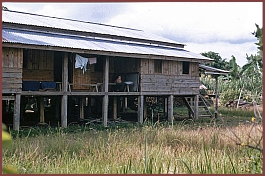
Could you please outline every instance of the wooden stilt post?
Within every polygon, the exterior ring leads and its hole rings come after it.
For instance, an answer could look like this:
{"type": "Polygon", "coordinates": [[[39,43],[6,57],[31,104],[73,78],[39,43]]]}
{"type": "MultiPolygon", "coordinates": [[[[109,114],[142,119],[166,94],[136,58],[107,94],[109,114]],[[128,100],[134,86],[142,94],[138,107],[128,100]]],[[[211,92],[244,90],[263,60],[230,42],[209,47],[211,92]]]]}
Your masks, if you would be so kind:
{"type": "Polygon", "coordinates": [[[174,117],[173,116],[173,102],[174,96],[172,95],[171,94],[168,98],[168,122],[172,123],[170,122],[172,122],[174,117]]]}
{"type": "Polygon", "coordinates": [[[56,110],[55,114],[56,112],[55,116],[57,120],[58,119],[60,118],[60,103],[61,105],[59,98],[60,97],[56,97],[55,102],[56,102],[55,107],[56,105],[56,109],[55,112],[56,110]]]}
{"type": "Polygon", "coordinates": [[[13,120],[13,130],[19,130],[20,124],[20,108],[21,98],[21,94],[16,94],[14,105],[14,109],[13,120]]]}
{"type": "Polygon", "coordinates": [[[40,122],[43,123],[44,123],[45,119],[44,118],[44,97],[42,96],[41,95],[39,99],[40,109],[40,122]]]}
{"type": "Polygon", "coordinates": [[[113,97],[113,119],[115,119],[116,121],[117,117],[117,97],[113,97]]]}
{"type": "Polygon", "coordinates": [[[198,104],[199,100],[198,102],[199,98],[199,95],[195,95],[194,100],[194,118],[197,119],[198,119],[198,104]]]}
{"type": "Polygon", "coordinates": [[[142,124],[143,123],[144,109],[144,97],[145,96],[142,95],[138,96],[138,122],[142,124]]]}
{"type": "Polygon", "coordinates": [[[80,104],[79,102],[80,106],[79,107],[80,114],[79,112],[79,117],[80,119],[84,119],[84,97],[80,97],[79,100],[80,104]]]}
{"type": "Polygon", "coordinates": [[[104,69],[105,67],[104,72],[104,78],[103,85],[105,94],[103,98],[102,109],[102,118],[103,118],[102,122],[104,127],[107,127],[108,111],[108,100],[109,102],[108,91],[109,75],[109,57],[107,56],[105,60],[104,69]]]}
{"type": "Polygon", "coordinates": [[[215,95],[216,93],[215,97],[216,95],[215,99],[216,97],[215,110],[215,118],[218,118],[218,76],[216,76],[216,88],[215,95]]]}
{"type": "Polygon", "coordinates": [[[67,94],[68,86],[68,53],[65,53],[64,55],[63,64],[62,73],[63,71],[62,78],[62,87],[63,95],[61,103],[61,127],[66,128],[67,126],[67,104],[68,104],[67,102],[68,98],[66,92],[67,94]]]}
{"type": "Polygon", "coordinates": [[[61,108],[61,126],[62,128],[66,128],[67,126],[67,97],[68,99],[67,95],[63,95],[62,99],[61,108]]]}
{"type": "Polygon", "coordinates": [[[144,120],[147,119],[147,104],[145,100],[145,98],[142,100],[144,101],[143,104],[144,108],[142,109],[144,110],[143,117],[144,120]]]}
{"type": "Polygon", "coordinates": [[[168,107],[168,101],[166,97],[164,99],[164,112],[167,113],[168,107]]]}

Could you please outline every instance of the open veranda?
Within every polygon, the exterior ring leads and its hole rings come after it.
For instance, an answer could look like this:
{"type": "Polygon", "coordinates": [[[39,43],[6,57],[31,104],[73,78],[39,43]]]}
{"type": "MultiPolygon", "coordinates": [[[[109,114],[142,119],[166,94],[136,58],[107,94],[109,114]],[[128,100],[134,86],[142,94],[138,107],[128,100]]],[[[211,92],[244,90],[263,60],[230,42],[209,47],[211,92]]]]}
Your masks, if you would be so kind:
{"type": "Polygon", "coordinates": [[[76,125],[69,126],[67,129],[46,127],[42,128],[37,127],[21,130],[17,132],[11,131],[13,137],[12,146],[7,149],[3,150],[3,164],[10,164],[18,169],[18,173],[70,173],[74,174],[83,173],[93,174],[108,173],[117,174],[133,173],[182,174],[205,174],[256,173],[262,173],[263,158],[262,154],[263,146],[262,132],[263,133],[262,119],[255,118],[250,112],[223,110],[223,115],[218,119],[207,119],[174,121],[174,123],[145,121],[144,124],[130,123],[121,123],[105,128],[100,125],[86,125],[82,126],[76,125]]]}

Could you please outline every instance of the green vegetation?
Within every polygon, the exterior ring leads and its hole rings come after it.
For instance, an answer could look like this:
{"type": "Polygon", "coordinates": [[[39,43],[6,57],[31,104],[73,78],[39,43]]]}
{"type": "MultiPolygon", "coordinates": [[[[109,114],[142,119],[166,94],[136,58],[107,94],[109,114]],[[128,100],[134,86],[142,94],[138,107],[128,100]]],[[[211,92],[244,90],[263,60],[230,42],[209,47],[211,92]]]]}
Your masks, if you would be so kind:
{"type": "MultiPolygon", "coordinates": [[[[3,123],[2,126],[2,149],[5,149],[11,146],[12,144],[12,139],[11,135],[7,132],[6,131],[6,127],[3,123]]],[[[16,169],[9,164],[5,163],[2,163],[2,173],[10,174],[14,174],[18,173],[17,169],[16,169]]]]}
{"type": "Polygon", "coordinates": [[[67,129],[55,128],[31,128],[20,131],[16,133],[12,130],[13,140],[13,145],[3,152],[3,163],[12,163],[17,167],[20,173],[54,173],[73,173],[99,174],[106,173],[118,174],[135,173],[155,173],[159,174],[166,173],[222,174],[227,173],[262,173],[262,143],[262,126],[261,121],[257,121],[251,122],[251,117],[233,117],[225,116],[226,123],[223,122],[224,119],[208,119],[177,121],[171,124],[165,122],[155,123],[146,122],[142,125],[138,124],[122,124],[105,128],[100,125],[90,126],[71,126],[67,129]],[[251,148],[248,146],[256,146],[251,148]]]}
{"type": "MultiPolygon", "coordinates": [[[[217,53],[210,51],[211,52],[202,53],[202,55],[210,58],[214,59],[214,62],[207,65],[217,68],[230,71],[229,76],[220,76],[218,80],[219,88],[219,92],[221,103],[224,105],[227,101],[232,100],[236,100],[240,99],[248,102],[252,102],[254,101],[261,105],[262,101],[262,96],[263,88],[262,84],[263,76],[263,59],[262,61],[263,55],[263,49],[262,51],[263,43],[263,36],[262,29],[256,23],[256,31],[252,33],[259,41],[256,43],[258,51],[256,55],[249,55],[251,56],[246,55],[247,62],[242,68],[236,63],[236,59],[232,54],[230,61],[226,61],[226,59],[224,59],[217,53]]],[[[210,91],[215,92],[215,79],[210,75],[206,75],[202,73],[201,76],[201,81],[210,91]]]]}

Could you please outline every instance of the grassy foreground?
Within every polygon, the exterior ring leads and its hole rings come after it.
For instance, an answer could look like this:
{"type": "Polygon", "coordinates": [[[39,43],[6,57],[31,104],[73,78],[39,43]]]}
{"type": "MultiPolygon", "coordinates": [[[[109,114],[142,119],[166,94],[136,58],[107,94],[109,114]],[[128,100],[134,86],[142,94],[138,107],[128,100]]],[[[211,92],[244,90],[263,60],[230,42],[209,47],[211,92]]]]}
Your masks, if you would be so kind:
{"type": "MultiPolygon", "coordinates": [[[[244,144],[252,144],[256,146],[256,142],[261,139],[263,127],[261,123],[241,123],[229,126],[223,124],[221,121],[205,120],[198,121],[188,120],[187,121],[177,122],[173,124],[162,123],[158,124],[130,125],[122,125],[105,129],[97,126],[84,127],[72,126],[67,129],[55,128],[44,128],[46,129],[33,128],[29,130],[20,131],[20,134],[13,134],[13,146],[3,152],[3,163],[9,163],[18,168],[20,173],[55,173],[65,174],[86,173],[90,174],[109,173],[115,174],[136,173],[155,173],[159,174],[166,173],[185,173],[213,174],[244,173],[262,173],[262,152],[248,147],[244,144]],[[235,145],[238,141],[242,145],[235,145]]],[[[262,147],[262,140],[258,147],[262,147]]]]}

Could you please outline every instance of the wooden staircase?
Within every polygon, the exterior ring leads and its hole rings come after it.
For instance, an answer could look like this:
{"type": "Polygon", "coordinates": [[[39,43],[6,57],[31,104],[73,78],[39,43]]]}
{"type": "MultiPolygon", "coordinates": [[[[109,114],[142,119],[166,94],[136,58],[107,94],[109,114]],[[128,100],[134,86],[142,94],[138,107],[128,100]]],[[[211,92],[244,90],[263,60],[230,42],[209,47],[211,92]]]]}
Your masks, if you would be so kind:
{"type": "MultiPolygon", "coordinates": [[[[211,106],[211,103],[201,95],[199,93],[198,104],[198,118],[212,118],[214,117],[212,113],[210,111],[208,107],[209,106],[211,106]]],[[[195,96],[191,97],[183,97],[183,100],[185,104],[189,110],[189,115],[193,118],[195,118],[195,112],[194,114],[195,108],[195,96]]]]}

